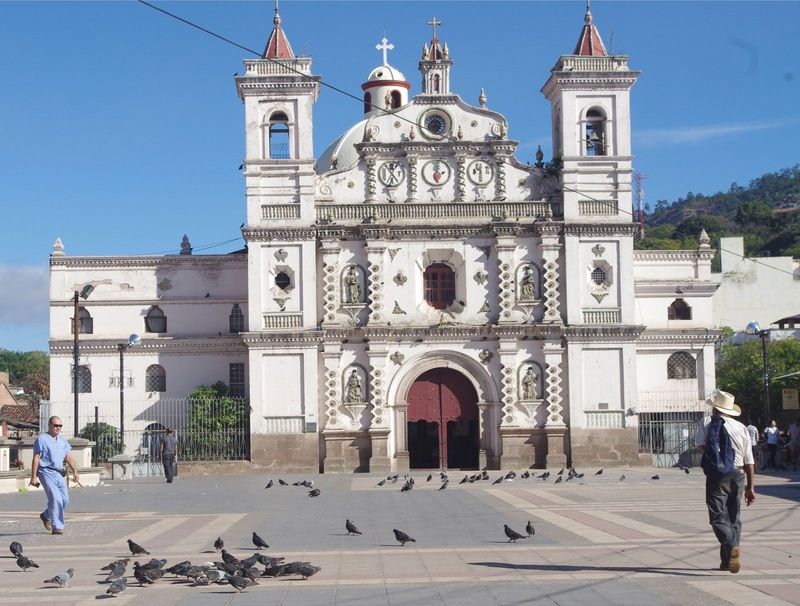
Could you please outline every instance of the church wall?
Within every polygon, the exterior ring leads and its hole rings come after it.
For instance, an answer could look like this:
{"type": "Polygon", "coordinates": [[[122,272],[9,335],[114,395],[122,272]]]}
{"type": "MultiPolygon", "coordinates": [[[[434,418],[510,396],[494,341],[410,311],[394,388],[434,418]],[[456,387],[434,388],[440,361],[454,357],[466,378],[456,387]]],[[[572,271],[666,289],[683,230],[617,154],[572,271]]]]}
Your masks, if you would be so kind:
{"type": "Polygon", "coordinates": [[[665,296],[637,296],[636,315],[636,323],[645,325],[652,329],[660,329],[675,330],[705,328],[711,326],[713,322],[713,298],[707,294],[700,296],[689,296],[685,294],[677,294],[673,292],[665,296]],[[668,320],[668,309],[673,302],[680,297],[691,309],[691,320],[668,320]]]}

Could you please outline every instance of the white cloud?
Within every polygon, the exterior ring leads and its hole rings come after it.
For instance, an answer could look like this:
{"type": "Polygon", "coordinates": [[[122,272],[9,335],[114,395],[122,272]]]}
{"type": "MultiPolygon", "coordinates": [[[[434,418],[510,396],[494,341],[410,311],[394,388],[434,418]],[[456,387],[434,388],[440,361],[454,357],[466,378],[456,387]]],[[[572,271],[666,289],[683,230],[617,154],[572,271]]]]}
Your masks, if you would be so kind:
{"type": "Polygon", "coordinates": [[[0,325],[39,324],[48,321],[49,309],[49,272],[47,266],[11,266],[0,263],[0,325]]]}
{"type": "Polygon", "coordinates": [[[694,144],[701,143],[714,138],[787,126],[787,122],[761,122],[757,123],[721,124],[713,125],[677,127],[666,129],[643,129],[633,133],[638,144],[645,146],[656,146],[671,145],[694,144]]]}

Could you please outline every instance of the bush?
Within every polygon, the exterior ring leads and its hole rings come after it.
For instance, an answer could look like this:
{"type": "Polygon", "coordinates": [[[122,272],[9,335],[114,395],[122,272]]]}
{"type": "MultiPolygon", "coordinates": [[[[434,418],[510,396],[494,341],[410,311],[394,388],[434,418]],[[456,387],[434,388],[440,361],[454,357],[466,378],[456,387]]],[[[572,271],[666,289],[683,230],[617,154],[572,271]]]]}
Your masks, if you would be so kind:
{"type": "MultiPolygon", "coordinates": [[[[118,429],[104,422],[98,422],[98,436],[96,442],[95,449],[97,453],[97,460],[101,462],[106,461],[117,453],[119,449],[120,438],[118,429]]],[[[92,422],[83,427],[77,436],[84,439],[95,441],[95,424],[92,422]]]]}

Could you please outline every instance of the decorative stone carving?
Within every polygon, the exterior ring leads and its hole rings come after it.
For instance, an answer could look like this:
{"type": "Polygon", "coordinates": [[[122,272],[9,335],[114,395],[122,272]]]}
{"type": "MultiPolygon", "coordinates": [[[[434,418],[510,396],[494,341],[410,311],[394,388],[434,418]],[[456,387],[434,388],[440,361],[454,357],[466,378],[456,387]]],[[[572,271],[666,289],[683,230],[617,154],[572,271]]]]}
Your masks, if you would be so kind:
{"type": "Polygon", "coordinates": [[[483,349],[479,352],[478,356],[482,363],[486,364],[489,363],[493,356],[493,353],[487,349],[483,349]]]}
{"type": "Polygon", "coordinates": [[[479,249],[486,258],[488,260],[490,256],[491,252],[491,246],[478,246],[477,248],[479,249]]]}
{"type": "Polygon", "coordinates": [[[372,364],[381,364],[378,366],[373,365],[370,375],[370,393],[372,408],[372,418],[371,427],[378,427],[386,425],[386,418],[384,414],[383,371],[382,363],[374,362],[372,364]]]}
{"type": "Polygon", "coordinates": [[[457,178],[456,185],[457,183],[456,201],[460,202],[464,200],[466,193],[466,164],[464,156],[458,158],[457,163],[457,178]]]}
{"type": "Polygon", "coordinates": [[[400,351],[395,351],[392,355],[391,353],[390,359],[394,364],[399,365],[397,366],[402,365],[403,362],[405,357],[400,351]]]}
{"type": "Polygon", "coordinates": [[[473,278],[476,283],[480,285],[485,284],[488,278],[488,273],[483,270],[479,270],[474,274],[473,278]]]}
{"type": "Polygon", "coordinates": [[[479,313],[489,313],[490,311],[490,307],[488,299],[486,299],[483,304],[481,308],[479,309],[479,313]]]}
{"type": "Polygon", "coordinates": [[[506,199],[506,174],[505,169],[506,161],[502,158],[497,161],[496,191],[496,199],[501,201],[506,199]]]}
{"type": "Polygon", "coordinates": [[[536,299],[536,293],[533,267],[529,264],[525,264],[521,269],[521,275],[519,279],[519,301],[532,301],[536,299]]]}
{"type": "Polygon", "coordinates": [[[63,244],[60,238],[56,238],[51,252],[51,256],[64,256],[65,253],[63,244]]]}
{"type": "Polygon", "coordinates": [[[443,185],[447,183],[451,176],[451,169],[448,163],[443,160],[436,159],[426,162],[422,167],[421,172],[423,180],[430,185],[435,187],[443,185]]]}
{"type": "Polygon", "coordinates": [[[363,302],[361,283],[361,279],[358,270],[355,266],[350,266],[346,271],[343,277],[343,296],[342,298],[345,304],[350,305],[357,305],[363,302]]]}
{"type": "Polygon", "coordinates": [[[486,108],[487,98],[486,94],[485,93],[484,88],[480,89],[479,99],[478,97],[480,107],[485,108],[486,108]]]}
{"type": "Polygon", "coordinates": [[[287,251],[282,248],[280,248],[274,252],[274,256],[279,262],[283,263],[287,259],[288,255],[287,251]]]}
{"type": "Polygon", "coordinates": [[[188,235],[184,234],[181,242],[180,249],[180,255],[192,255],[192,247],[188,239],[188,235]]]}
{"type": "Polygon", "coordinates": [[[405,180],[405,168],[401,162],[392,160],[392,161],[383,162],[378,171],[378,177],[382,184],[389,188],[398,186],[405,180]]]}
{"type": "Polygon", "coordinates": [[[367,194],[365,202],[374,202],[376,199],[377,184],[376,186],[376,163],[374,159],[370,158],[367,162],[367,194]]]}
{"type": "Polygon", "coordinates": [[[368,283],[371,308],[370,320],[374,322],[380,322],[384,320],[383,291],[383,259],[386,249],[383,245],[367,245],[366,250],[369,266],[369,272],[368,283]]]}
{"type": "Polygon", "coordinates": [[[400,250],[399,248],[387,248],[390,259],[390,261],[393,261],[396,255],[400,250]]]}
{"type": "Polygon", "coordinates": [[[564,425],[564,421],[562,415],[563,408],[561,404],[562,400],[561,391],[561,368],[560,363],[552,363],[547,365],[547,395],[546,399],[548,404],[547,408],[548,416],[547,425],[564,425]]]}
{"type": "Polygon", "coordinates": [[[545,320],[549,322],[559,322],[560,319],[557,308],[558,303],[557,299],[558,295],[557,287],[558,279],[557,264],[555,260],[550,260],[545,265],[544,283],[545,297],[545,320]]]}
{"type": "Polygon", "coordinates": [[[597,243],[593,248],[592,246],[592,251],[596,257],[600,257],[604,254],[605,250],[605,246],[604,248],[600,243],[597,243]]]}
{"type": "Polygon", "coordinates": [[[607,296],[608,293],[605,293],[600,292],[591,294],[598,303],[602,303],[603,299],[607,296]]]}
{"type": "MultiPolygon", "coordinates": [[[[409,173],[408,178],[408,197],[410,202],[416,201],[417,197],[417,189],[418,185],[417,176],[417,158],[413,157],[409,157],[408,160],[409,173]]],[[[412,136],[414,131],[412,126],[412,136]]]]}
{"type": "Polygon", "coordinates": [[[503,416],[501,424],[510,424],[514,422],[514,397],[513,392],[514,388],[513,367],[504,365],[502,372],[502,412],[503,416]]]}
{"type": "Polygon", "coordinates": [[[520,379],[520,400],[532,400],[537,399],[537,393],[538,377],[534,369],[533,365],[527,365],[520,379]]]}
{"type": "Polygon", "coordinates": [[[399,272],[394,276],[393,280],[397,286],[402,286],[406,283],[408,278],[401,272],[399,272]]]}
{"type": "Polygon", "coordinates": [[[326,360],[326,369],[325,398],[326,414],[328,418],[327,424],[331,426],[336,426],[338,422],[337,416],[338,398],[338,382],[336,378],[337,373],[335,369],[330,366],[335,363],[333,359],[326,360]]]}
{"type": "Polygon", "coordinates": [[[707,233],[704,227],[701,231],[699,238],[699,248],[705,249],[710,248],[710,238],[707,233]]]}
{"type": "Polygon", "coordinates": [[[279,310],[281,311],[285,311],[286,306],[287,298],[281,297],[275,297],[277,298],[273,298],[274,302],[279,306],[279,310]]]}
{"type": "Polygon", "coordinates": [[[344,402],[347,404],[358,404],[364,402],[361,379],[357,369],[352,369],[347,379],[344,395],[344,402]]]}
{"type": "Polygon", "coordinates": [[[406,313],[401,307],[398,301],[394,301],[394,307],[392,313],[396,315],[407,315],[407,311],[406,313]]]}

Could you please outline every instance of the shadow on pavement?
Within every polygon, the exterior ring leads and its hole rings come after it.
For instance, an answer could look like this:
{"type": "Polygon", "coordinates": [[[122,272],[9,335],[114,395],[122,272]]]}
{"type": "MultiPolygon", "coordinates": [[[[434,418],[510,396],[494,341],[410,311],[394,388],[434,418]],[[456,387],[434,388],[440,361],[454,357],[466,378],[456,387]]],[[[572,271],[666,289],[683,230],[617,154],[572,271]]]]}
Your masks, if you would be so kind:
{"type": "Polygon", "coordinates": [[[676,576],[705,576],[711,572],[692,568],[649,567],[645,566],[592,566],[545,564],[515,564],[500,562],[471,562],[468,564],[498,568],[505,568],[515,570],[547,571],[552,572],[575,572],[596,571],[619,572],[654,573],[676,576]]]}

